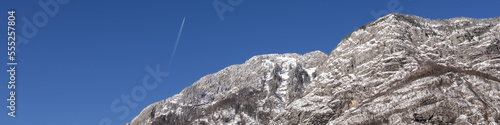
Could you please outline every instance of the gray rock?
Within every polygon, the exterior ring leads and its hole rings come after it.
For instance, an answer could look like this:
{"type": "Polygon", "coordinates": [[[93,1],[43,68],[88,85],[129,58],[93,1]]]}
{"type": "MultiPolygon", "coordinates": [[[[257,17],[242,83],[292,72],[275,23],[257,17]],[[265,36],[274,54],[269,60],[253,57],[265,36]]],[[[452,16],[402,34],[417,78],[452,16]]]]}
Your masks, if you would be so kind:
{"type": "Polygon", "coordinates": [[[197,124],[496,124],[500,123],[500,23],[500,18],[485,19],[455,18],[444,20],[432,20],[410,15],[390,14],[360,28],[344,38],[329,55],[316,51],[302,55],[294,54],[273,54],[254,56],[243,64],[230,66],[214,74],[207,75],[180,93],[162,101],[154,103],[147,107],[132,121],[130,125],[197,124]]]}

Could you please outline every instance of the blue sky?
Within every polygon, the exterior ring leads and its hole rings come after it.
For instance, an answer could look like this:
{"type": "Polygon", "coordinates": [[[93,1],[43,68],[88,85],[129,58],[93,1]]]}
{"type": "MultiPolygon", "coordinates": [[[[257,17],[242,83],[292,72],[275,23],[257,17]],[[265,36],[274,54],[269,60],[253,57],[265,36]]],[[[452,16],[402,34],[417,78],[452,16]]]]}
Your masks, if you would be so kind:
{"type": "MultiPolygon", "coordinates": [[[[10,111],[6,107],[9,102],[2,101],[0,111],[0,125],[29,125],[33,123],[48,125],[91,125],[106,121],[114,125],[128,122],[149,104],[165,99],[179,92],[203,76],[216,72],[232,64],[240,64],[255,55],[274,53],[298,53],[302,54],[316,50],[330,53],[341,39],[359,27],[373,21],[385,12],[396,12],[415,15],[433,19],[444,19],[455,17],[490,18],[500,16],[499,0],[470,1],[392,0],[368,1],[296,1],[234,0],[233,4],[223,0],[218,5],[227,5],[222,9],[233,8],[223,13],[224,19],[220,18],[213,4],[215,0],[148,0],[144,1],[120,0],[65,0],[59,0],[7,0],[1,2],[4,18],[0,21],[1,27],[7,27],[7,10],[16,9],[16,26],[18,37],[25,37],[29,42],[16,44],[18,64],[16,78],[16,117],[12,118],[6,114],[10,111]],[[135,91],[144,88],[143,77],[152,75],[146,70],[147,66],[154,68],[158,64],[161,71],[170,73],[156,87],[142,91],[135,91]],[[21,19],[24,17],[33,24],[33,16],[38,14],[37,34],[23,34],[23,26],[28,24],[21,19]],[[111,103],[115,100],[122,100],[121,95],[130,95],[135,92],[140,100],[129,99],[138,106],[133,108],[125,103],[118,103],[113,111],[111,103]],[[37,2],[57,2],[58,10],[55,15],[49,15],[37,2]],[[181,23],[185,16],[186,20],[173,60],[170,60],[181,23]],[[127,108],[130,113],[124,115],[123,108],[127,108]],[[42,14],[48,15],[45,21],[42,14]],[[145,95],[137,94],[145,91],[145,95]]],[[[1,81],[0,94],[4,100],[9,98],[8,81],[8,72],[0,72],[1,81]]],[[[1,70],[7,70],[7,54],[2,54],[0,60],[1,70]]],[[[7,44],[0,44],[0,48],[7,48],[7,44]]],[[[6,40],[7,35],[0,35],[0,38],[6,40]]],[[[155,81],[152,77],[149,82],[155,81]]],[[[48,9],[54,9],[53,5],[48,9]]],[[[7,34],[5,30],[1,34],[7,34]]]]}

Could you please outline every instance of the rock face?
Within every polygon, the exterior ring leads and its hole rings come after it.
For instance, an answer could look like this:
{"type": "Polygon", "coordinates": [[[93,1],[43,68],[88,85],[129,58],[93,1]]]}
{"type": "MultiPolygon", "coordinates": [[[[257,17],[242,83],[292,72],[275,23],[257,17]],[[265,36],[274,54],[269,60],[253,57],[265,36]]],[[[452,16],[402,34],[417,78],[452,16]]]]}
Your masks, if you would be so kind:
{"type": "Polygon", "coordinates": [[[130,124],[135,125],[198,124],[394,124],[500,124],[500,18],[487,19],[454,18],[446,20],[431,20],[411,15],[389,14],[360,28],[343,39],[330,55],[317,51],[302,55],[294,54],[273,54],[254,56],[243,64],[230,66],[214,74],[207,75],[174,96],[146,107],[130,124]]]}

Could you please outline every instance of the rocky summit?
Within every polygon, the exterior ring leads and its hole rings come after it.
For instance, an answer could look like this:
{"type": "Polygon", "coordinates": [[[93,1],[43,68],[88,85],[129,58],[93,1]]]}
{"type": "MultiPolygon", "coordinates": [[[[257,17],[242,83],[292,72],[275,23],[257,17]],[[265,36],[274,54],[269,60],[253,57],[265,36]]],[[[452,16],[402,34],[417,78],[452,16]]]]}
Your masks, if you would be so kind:
{"type": "Polygon", "coordinates": [[[271,54],[255,56],[242,64],[230,66],[216,73],[205,76],[179,93],[165,100],[157,102],[148,106],[128,124],[135,125],[229,124],[248,124],[252,125],[283,124],[438,124],[500,124],[500,18],[476,19],[461,17],[442,20],[432,20],[411,15],[389,14],[360,28],[344,38],[329,55],[319,51],[311,52],[303,55],[295,54],[271,54]]]}

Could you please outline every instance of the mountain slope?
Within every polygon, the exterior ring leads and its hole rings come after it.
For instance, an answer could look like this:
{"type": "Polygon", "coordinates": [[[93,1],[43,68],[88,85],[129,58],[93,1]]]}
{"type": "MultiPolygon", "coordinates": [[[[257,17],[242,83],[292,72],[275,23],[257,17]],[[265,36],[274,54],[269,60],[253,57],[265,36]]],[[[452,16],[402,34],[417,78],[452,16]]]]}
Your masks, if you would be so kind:
{"type": "Polygon", "coordinates": [[[287,104],[300,97],[306,87],[315,76],[314,72],[316,68],[322,61],[326,59],[327,55],[319,51],[315,51],[304,55],[290,54],[272,54],[256,56],[251,58],[243,64],[230,66],[216,73],[205,76],[191,86],[187,87],[180,93],[166,100],[155,103],[144,109],[141,114],[132,121],[132,124],[182,124],[205,123],[236,123],[248,120],[248,122],[259,120],[261,124],[269,120],[273,116],[278,114],[285,108],[287,104]]]}
{"type": "Polygon", "coordinates": [[[395,124],[451,123],[457,124],[480,123],[478,124],[500,123],[500,24],[500,18],[487,19],[454,18],[446,20],[431,20],[411,15],[389,14],[360,28],[343,39],[330,55],[317,51],[302,55],[292,54],[274,54],[254,56],[243,64],[230,66],[214,74],[207,75],[185,89],[179,94],[146,107],[131,123],[132,125],[191,124],[378,124],[382,123],[395,124]]]}

